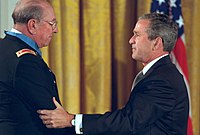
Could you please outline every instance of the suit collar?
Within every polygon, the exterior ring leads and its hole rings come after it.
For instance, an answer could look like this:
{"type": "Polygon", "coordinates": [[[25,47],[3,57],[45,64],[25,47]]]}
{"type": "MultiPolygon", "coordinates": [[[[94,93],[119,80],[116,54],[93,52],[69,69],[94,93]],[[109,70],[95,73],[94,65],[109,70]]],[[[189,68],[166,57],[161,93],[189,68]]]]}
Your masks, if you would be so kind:
{"type": "Polygon", "coordinates": [[[161,58],[153,64],[150,68],[146,73],[144,76],[143,74],[143,76],[140,80],[139,82],[138,80],[138,82],[134,84],[134,82],[133,82],[131,90],[132,91],[136,85],[151,73],[153,72],[153,70],[157,68],[166,64],[172,63],[169,55],[165,56],[161,58]]]}
{"type": "Polygon", "coordinates": [[[142,69],[144,76],[150,68],[158,61],[162,58],[170,54],[165,54],[153,60],[144,67],[143,70],[142,69]]]}
{"type": "Polygon", "coordinates": [[[172,63],[169,55],[168,55],[164,57],[163,57],[156,62],[147,72],[145,75],[146,77],[148,75],[155,69],[166,64],[172,63]]]}

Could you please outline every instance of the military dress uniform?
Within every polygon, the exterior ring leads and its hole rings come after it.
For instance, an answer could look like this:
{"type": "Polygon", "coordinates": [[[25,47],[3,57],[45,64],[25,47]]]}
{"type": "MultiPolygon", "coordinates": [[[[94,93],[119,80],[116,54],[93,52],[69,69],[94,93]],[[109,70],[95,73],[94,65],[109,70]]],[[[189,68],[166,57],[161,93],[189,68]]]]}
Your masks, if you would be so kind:
{"type": "Polygon", "coordinates": [[[61,135],[74,134],[74,129],[69,129],[65,128],[61,129],[50,129],[46,128],[42,121],[37,113],[37,110],[42,109],[55,109],[55,106],[52,100],[53,96],[60,103],[58,92],[56,84],[56,80],[54,75],[42,58],[38,52],[26,43],[17,37],[12,35],[7,34],[4,39],[0,40],[0,134],[5,135],[61,135]]]}

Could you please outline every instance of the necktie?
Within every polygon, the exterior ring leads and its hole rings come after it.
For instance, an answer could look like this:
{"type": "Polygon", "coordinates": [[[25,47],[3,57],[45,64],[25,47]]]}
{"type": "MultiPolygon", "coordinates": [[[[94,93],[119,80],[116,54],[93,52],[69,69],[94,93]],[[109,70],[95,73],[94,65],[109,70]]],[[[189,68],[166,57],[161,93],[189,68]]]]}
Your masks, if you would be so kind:
{"type": "Polygon", "coordinates": [[[132,88],[131,91],[137,83],[141,80],[142,80],[144,76],[142,71],[140,71],[136,76],[134,80],[132,86],[132,88]]]}
{"type": "Polygon", "coordinates": [[[135,80],[134,81],[134,85],[136,85],[144,76],[142,71],[140,71],[136,76],[135,80]]]}

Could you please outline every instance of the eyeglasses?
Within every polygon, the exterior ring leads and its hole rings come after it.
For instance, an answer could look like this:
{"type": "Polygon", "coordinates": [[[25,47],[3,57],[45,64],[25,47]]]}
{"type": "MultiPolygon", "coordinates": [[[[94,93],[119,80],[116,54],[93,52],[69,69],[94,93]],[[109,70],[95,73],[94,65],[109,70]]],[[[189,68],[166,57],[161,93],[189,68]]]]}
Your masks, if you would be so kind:
{"type": "Polygon", "coordinates": [[[57,26],[57,21],[48,21],[42,20],[47,23],[51,26],[53,30],[55,30],[57,26]]]}

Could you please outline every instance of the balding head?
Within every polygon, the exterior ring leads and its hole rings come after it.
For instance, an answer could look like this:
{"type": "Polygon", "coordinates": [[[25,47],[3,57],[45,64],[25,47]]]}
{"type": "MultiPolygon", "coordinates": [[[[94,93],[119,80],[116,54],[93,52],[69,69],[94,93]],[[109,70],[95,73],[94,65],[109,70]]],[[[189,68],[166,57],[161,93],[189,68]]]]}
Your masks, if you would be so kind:
{"type": "Polygon", "coordinates": [[[14,26],[13,28],[19,31],[33,40],[37,43],[38,47],[43,47],[49,45],[50,41],[51,41],[53,34],[58,32],[57,25],[56,17],[52,6],[47,0],[20,0],[16,5],[16,6],[12,15],[14,22],[14,26]]]}
{"type": "Polygon", "coordinates": [[[43,14],[43,7],[51,4],[46,0],[19,0],[17,3],[12,15],[12,16],[14,23],[14,24],[19,23],[26,23],[31,19],[35,19],[40,20],[42,18],[43,14]]]}

